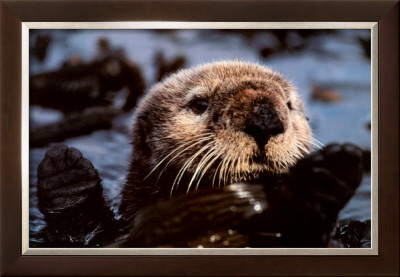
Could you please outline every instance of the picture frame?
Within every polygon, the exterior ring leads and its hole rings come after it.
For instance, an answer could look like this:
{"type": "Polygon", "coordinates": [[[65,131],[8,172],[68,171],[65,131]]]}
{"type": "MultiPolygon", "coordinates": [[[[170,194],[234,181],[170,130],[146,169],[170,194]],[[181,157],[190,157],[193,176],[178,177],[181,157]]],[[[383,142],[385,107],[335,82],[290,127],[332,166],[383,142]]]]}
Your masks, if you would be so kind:
{"type": "Polygon", "coordinates": [[[141,1],[115,1],[107,0],[94,4],[89,1],[1,1],[1,165],[1,273],[7,275],[78,275],[254,275],[397,275],[399,271],[399,228],[397,219],[399,215],[399,158],[398,154],[399,146],[398,126],[399,114],[399,56],[398,1],[363,1],[346,3],[333,1],[319,2],[262,1],[249,3],[241,1],[231,3],[223,1],[197,2],[184,1],[180,2],[160,1],[149,2],[141,1]],[[21,75],[21,50],[22,33],[21,22],[79,22],[146,21],[240,22],[252,21],[293,22],[312,22],[325,21],[342,22],[365,21],[378,22],[379,26],[379,135],[379,244],[378,255],[364,256],[338,256],[316,255],[280,256],[259,255],[183,256],[147,256],[143,255],[127,256],[100,256],[95,254],[86,256],[41,255],[37,256],[23,255],[22,236],[23,222],[21,218],[23,201],[28,201],[23,196],[21,190],[21,180],[26,173],[21,169],[21,159],[24,146],[19,139],[28,133],[21,126],[21,108],[22,104],[21,91],[26,84],[21,75]],[[288,11],[288,4],[296,13],[288,11]],[[82,12],[91,9],[90,13],[82,12]],[[246,7],[246,13],[241,12],[246,7]]]}

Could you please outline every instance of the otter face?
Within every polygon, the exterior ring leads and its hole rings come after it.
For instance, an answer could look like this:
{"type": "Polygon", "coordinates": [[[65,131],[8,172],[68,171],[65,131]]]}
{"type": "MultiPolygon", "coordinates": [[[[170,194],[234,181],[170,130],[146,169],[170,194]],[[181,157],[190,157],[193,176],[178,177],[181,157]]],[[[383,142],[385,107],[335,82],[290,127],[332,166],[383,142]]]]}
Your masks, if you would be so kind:
{"type": "Polygon", "coordinates": [[[294,89],[281,75],[259,65],[237,62],[218,62],[179,72],[154,87],[140,104],[136,114],[136,119],[143,118],[150,130],[146,130],[143,138],[143,128],[135,128],[136,137],[142,137],[134,143],[135,149],[149,149],[149,167],[154,171],[174,171],[171,190],[178,185],[184,175],[190,175],[187,191],[193,187],[197,188],[202,180],[206,180],[213,185],[222,185],[242,181],[256,180],[262,174],[277,174],[284,173],[310,150],[313,141],[307,119],[304,115],[302,103],[294,89]]]}

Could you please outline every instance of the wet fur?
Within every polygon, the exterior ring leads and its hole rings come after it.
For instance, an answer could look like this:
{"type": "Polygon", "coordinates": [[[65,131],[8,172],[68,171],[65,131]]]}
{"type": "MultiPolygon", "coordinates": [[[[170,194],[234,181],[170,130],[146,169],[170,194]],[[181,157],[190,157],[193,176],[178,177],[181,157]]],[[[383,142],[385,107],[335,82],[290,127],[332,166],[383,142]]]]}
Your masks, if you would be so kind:
{"type": "Polygon", "coordinates": [[[192,69],[183,70],[155,86],[139,104],[134,117],[131,165],[124,189],[120,212],[127,218],[132,217],[141,201],[146,201],[156,197],[167,198],[177,190],[191,191],[204,184],[217,187],[236,182],[257,180],[260,173],[279,174],[284,173],[309,151],[313,142],[309,125],[305,117],[302,103],[293,86],[281,75],[260,65],[234,61],[236,62],[220,62],[203,65],[192,69]],[[254,139],[243,131],[247,119],[252,117],[255,110],[260,103],[268,103],[276,112],[284,127],[284,132],[270,139],[261,153],[254,139]],[[192,100],[201,98],[208,102],[208,109],[201,115],[193,113],[189,107],[192,100]]]}

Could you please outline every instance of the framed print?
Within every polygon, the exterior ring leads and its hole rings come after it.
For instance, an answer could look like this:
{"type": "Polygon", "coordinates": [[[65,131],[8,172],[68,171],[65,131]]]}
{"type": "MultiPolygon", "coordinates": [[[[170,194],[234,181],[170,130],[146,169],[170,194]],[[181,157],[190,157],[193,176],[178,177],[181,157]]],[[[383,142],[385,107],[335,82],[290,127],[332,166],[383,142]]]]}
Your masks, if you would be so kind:
{"type": "MultiPolygon", "coordinates": [[[[29,193],[23,192],[29,199],[29,237],[25,254],[85,254],[90,253],[158,255],[285,254],[376,255],[378,249],[376,165],[370,166],[371,157],[377,157],[377,138],[375,130],[377,119],[377,85],[372,79],[377,79],[375,48],[364,48],[362,42],[374,45],[377,38],[377,24],[362,23],[337,26],[305,24],[263,23],[154,23],[123,23],[124,29],[106,29],[98,23],[72,30],[67,23],[58,24],[34,23],[26,23],[29,30],[30,52],[22,56],[29,56],[29,94],[29,105],[24,122],[29,122],[29,141],[21,143],[29,146],[29,177],[29,193]],[[125,220],[134,206],[151,195],[155,196],[155,204],[139,206],[138,214],[147,206],[158,206],[166,198],[164,210],[175,211],[164,216],[167,220],[160,224],[175,229],[167,219],[185,217],[183,231],[154,235],[158,241],[151,242],[152,230],[141,230],[143,237],[122,242],[124,248],[114,246],[120,232],[125,220]],[[315,182],[316,170],[336,171],[324,162],[318,166],[307,156],[300,158],[307,170],[294,167],[287,172],[285,164],[300,152],[291,143],[293,137],[299,137],[300,147],[329,161],[340,153],[339,163],[354,155],[360,158],[355,164],[347,163],[348,171],[342,180],[360,178],[349,191],[333,185],[335,193],[320,188],[333,181],[327,175],[315,182]],[[220,125],[221,130],[213,129],[220,121],[209,120],[228,107],[238,105],[251,111],[274,97],[263,92],[271,90],[267,75],[278,76],[276,72],[289,78],[297,89],[288,89],[285,105],[294,112],[277,112],[277,126],[269,130],[259,120],[271,121],[281,104],[269,104],[261,114],[248,112],[248,118],[241,124],[239,119],[246,117],[233,107],[229,109],[234,115],[220,114],[221,122],[235,121],[234,127],[220,125]],[[62,158],[64,151],[83,154],[82,161],[93,163],[101,179],[102,196],[88,206],[73,202],[74,197],[84,197],[87,184],[91,195],[92,178],[86,183],[83,176],[68,182],[70,174],[83,174],[87,168],[72,166],[41,177],[59,158],[69,160],[69,154],[62,158]],[[289,211],[288,218],[298,213],[302,221],[295,223],[288,219],[253,225],[255,231],[239,233],[240,225],[253,226],[251,222],[235,224],[221,220],[226,217],[240,222],[242,214],[266,205],[265,214],[277,212],[280,219],[283,210],[289,211]],[[314,213],[317,206],[321,206],[311,224],[336,224],[336,217],[332,215],[332,221],[319,219],[318,215],[338,214],[339,226],[332,239],[319,241],[319,232],[307,239],[300,227],[314,213]],[[167,113],[174,103],[164,106],[171,93],[178,102],[180,90],[191,97],[206,94],[209,108],[202,113],[198,106],[183,109],[176,115],[167,113]],[[207,72],[223,72],[206,78],[194,87],[181,87],[174,85],[182,74],[186,75],[204,65],[207,72]],[[245,161],[266,147],[267,160],[275,160],[277,151],[285,151],[279,165],[272,165],[258,173],[258,167],[266,161],[256,162],[257,168],[245,161]],[[268,188],[278,180],[280,184],[274,192],[266,192],[281,202],[290,197],[290,203],[297,202],[296,209],[267,200],[251,191],[260,183],[268,188]],[[146,106],[147,97],[161,97],[160,103],[150,109],[148,123],[140,123],[146,116],[132,115],[146,106]],[[138,144],[134,140],[132,153],[129,141],[131,135],[120,126],[134,130],[133,137],[150,136],[149,142],[138,144]],[[241,212],[237,203],[246,193],[251,194],[250,201],[258,202],[253,208],[251,203],[241,212]],[[238,92],[240,103],[230,98],[215,100],[216,95],[228,95],[238,89],[246,93],[238,92]],[[46,39],[55,41],[48,46],[47,54],[38,55],[41,41],[46,39]],[[228,140],[229,149],[240,147],[243,155],[231,154],[233,162],[224,147],[228,140]],[[194,207],[203,203],[210,209],[204,216],[194,207]],[[259,81],[251,76],[256,73],[263,76],[257,91],[249,92],[259,81]],[[209,225],[204,234],[189,227],[209,225]],[[339,206],[333,206],[325,197],[325,193],[336,200],[339,206]],[[189,135],[185,129],[191,120],[195,131],[189,135]],[[269,226],[274,224],[286,234],[274,233],[269,226]],[[173,87],[153,92],[155,84],[173,87]],[[105,212],[93,218],[90,212],[104,208],[105,212]],[[276,129],[278,133],[268,141],[261,140],[276,129]],[[53,203],[68,198],[68,206],[53,203]],[[185,202],[193,211],[180,211],[185,202]],[[152,147],[150,156],[139,151],[152,147]],[[238,77],[230,77],[230,70],[237,70],[238,77]],[[145,192],[152,187],[161,187],[153,193],[145,192]],[[302,103],[305,107],[304,115],[300,117],[302,103]],[[209,220],[212,214],[219,214],[218,218],[209,220]],[[161,141],[167,150],[158,149],[161,141]],[[287,130],[278,130],[281,122],[287,130]],[[132,186],[139,195],[131,195],[132,186]],[[107,220],[109,211],[116,215],[107,220]],[[208,127],[198,127],[199,120],[208,127]],[[213,208],[212,201],[222,202],[213,208]],[[66,185],[56,183],[60,177],[66,185]],[[139,167],[144,175],[135,173],[139,167]],[[298,128],[295,136],[290,129],[298,128]],[[223,108],[218,108],[218,102],[223,102],[223,108]],[[205,138],[205,133],[217,142],[205,138]],[[366,233],[352,238],[354,233],[366,233]],[[139,123],[146,127],[137,130],[139,123]],[[87,224],[88,231],[80,230],[87,224]],[[283,187],[292,193],[282,192],[283,187]],[[149,165],[143,160],[153,160],[149,165]],[[257,100],[247,103],[254,96],[257,100]],[[295,187],[302,187],[300,194],[295,187]],[[159,120],[167,120],[161,126],[159,120]],[[358,71],[356,76],[348,73],[358,71]]],[[[134,225],[140,226],[138,215],[133,215],[134,225]]],[[[156,211],[158,223],[161,210],[156,211]]],[[[152,221],[150,214],[145,221],[152,221]]],[[[335,232],[327,227],[327,233],[335,232]]],[[[317,232],[312,228],[306,232],[317,232]]]]}
{"type": "Polygon", "coordinates": [[[399,209],[399,81],[399,1],[322,2],[236,2],[102,1],[97,5],[84,1],[1,1],[1,8],[1,258],[1,274],[9,275],[279,275],[399,275],[399,209]]]}

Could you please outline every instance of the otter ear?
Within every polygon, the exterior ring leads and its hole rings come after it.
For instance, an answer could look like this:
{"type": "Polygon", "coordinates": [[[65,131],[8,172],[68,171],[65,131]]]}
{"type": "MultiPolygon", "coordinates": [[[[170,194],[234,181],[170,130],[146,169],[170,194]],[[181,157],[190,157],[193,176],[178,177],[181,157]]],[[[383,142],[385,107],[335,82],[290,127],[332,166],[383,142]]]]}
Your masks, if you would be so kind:
{"type": "Polygon", "coordinates": [[[136,119],[135,138],[137,144],[139,144],[141,149],[146,152],[150,153],[151,151],[147,141],[150,134],[151,134],[152,128],[150,121],[146,115],[141,115],[136,119]]]}
{"type": "Polygon", "coordinates": [[[142,132],[140,133],[147,134],[151,131],[150,125],[151,125],[147,115],[141,115],[137,118],[137,122],[136,123],[138,127],[138,130],[142,132]]]}

